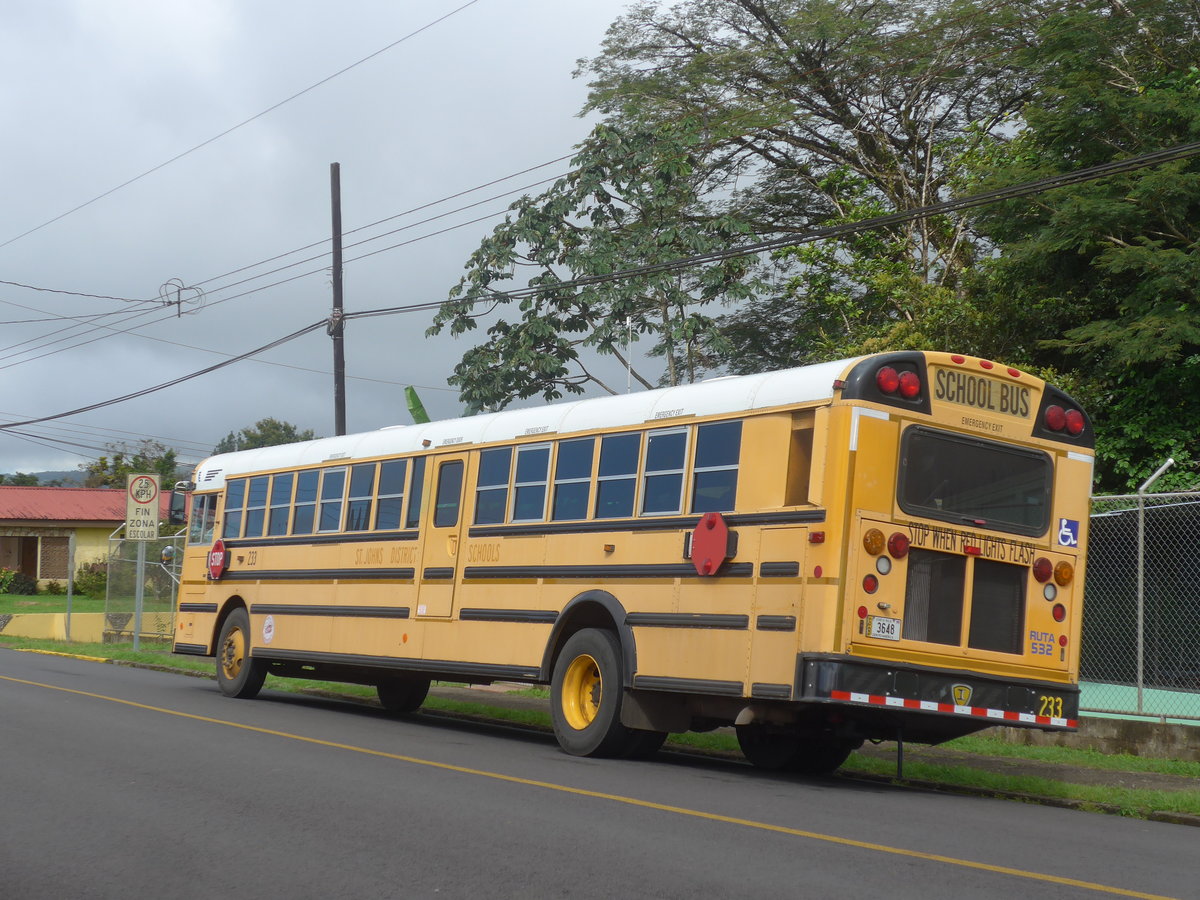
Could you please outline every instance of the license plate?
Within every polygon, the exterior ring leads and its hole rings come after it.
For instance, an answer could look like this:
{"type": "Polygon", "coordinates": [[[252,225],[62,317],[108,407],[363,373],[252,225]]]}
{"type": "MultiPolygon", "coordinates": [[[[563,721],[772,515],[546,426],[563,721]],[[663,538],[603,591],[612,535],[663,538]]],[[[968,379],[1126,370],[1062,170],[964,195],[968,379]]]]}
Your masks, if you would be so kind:
{"type": "Polygon", "coordinates": [[[895,641],[900,641],[900,633],[901,619],[877,616],[869,616],[867,620],[867,635],[873,638],[895,641]]]}

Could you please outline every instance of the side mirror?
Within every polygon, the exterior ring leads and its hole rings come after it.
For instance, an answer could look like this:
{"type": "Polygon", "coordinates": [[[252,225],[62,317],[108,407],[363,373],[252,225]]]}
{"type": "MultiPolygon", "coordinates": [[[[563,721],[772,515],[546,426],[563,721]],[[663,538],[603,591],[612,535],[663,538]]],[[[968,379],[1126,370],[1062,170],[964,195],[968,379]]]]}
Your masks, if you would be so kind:
{"type": "Polygon", "coordinates": [[[176,554],[176,548],[172,545],[163,546],[161,553],[161,564],[168,567],[174,561],[176,554]]]}
{"type": "Polygon", "coordinates": [[[175,526],[181,526],[187,523],[187,501],[188,497],[187,493],[177,490],[171,492],[170,496],[168,516],[168,524],[175,526]]]}

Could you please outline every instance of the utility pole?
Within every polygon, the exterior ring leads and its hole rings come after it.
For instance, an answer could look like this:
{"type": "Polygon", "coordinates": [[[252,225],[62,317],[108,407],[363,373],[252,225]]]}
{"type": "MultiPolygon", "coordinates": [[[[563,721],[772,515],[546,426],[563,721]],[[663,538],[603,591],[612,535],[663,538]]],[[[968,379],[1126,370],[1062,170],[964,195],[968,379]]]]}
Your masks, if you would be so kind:
{"type": "Polygon", "coordinates": [[[346,431],[344,334],[343,306],[341,197],[340,184],[340,164],[331,162],[332,252],[333,307],[328,329],[333,341],[334,411],[336,435],[344,435],[346,431]]]}

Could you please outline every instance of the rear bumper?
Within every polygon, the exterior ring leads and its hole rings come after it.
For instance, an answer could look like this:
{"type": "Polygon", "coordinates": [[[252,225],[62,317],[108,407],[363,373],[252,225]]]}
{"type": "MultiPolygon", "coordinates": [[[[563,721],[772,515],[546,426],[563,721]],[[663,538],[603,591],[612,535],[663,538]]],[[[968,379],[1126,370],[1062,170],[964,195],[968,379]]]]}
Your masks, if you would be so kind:
{"type": "Polygon", "coordinates": [[[1068,731],[1078,728],[1079,686],[982,676],[976,673],[919,666],[877,662],[842,656],[817,656],[799,655],[794,697],[802,701],[843,705],[882,723],[890,721],[907,732],[915,726],[919,732],[921,722],[940,718],[945,726],[955,719],[963,724],[963,733],[997,725],[1068,731]]]}

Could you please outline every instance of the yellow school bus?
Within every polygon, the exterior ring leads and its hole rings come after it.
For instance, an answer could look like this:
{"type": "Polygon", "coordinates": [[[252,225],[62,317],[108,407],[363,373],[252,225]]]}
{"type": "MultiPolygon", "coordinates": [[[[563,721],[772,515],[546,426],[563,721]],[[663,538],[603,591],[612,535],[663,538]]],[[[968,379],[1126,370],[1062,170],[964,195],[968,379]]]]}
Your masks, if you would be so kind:
{"type": "Polygon", "coordinates": [[[219,688],[232,697],[253,697],[268,673],[374,685],[385,709],[408,713],[421,706],[431,681],[549,683],[555,734],[564,751],[577,755],[644,756],[659,749],[667,733],[734,725],[746,758],[758,766],[813,772],[833,770],[867,738],[937,743],[996,724],[1066,731],[1077,727],[1079,639],[1094,437],[1090,419],[1069,396],[1030,374],[983,359],[937,352],[895,352],[621,396],[570,402],[213,456],[195,468],[174,652],[215,657],[219,688]]]}

